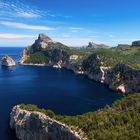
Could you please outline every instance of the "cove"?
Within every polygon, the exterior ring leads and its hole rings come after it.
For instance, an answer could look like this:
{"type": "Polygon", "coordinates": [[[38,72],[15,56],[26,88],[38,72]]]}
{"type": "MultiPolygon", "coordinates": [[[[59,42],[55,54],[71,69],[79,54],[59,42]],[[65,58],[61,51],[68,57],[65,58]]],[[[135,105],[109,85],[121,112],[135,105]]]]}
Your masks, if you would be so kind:
{"type": "MultiPolygon", "coordinates": [[[[103,107],[107,104],[111,105],[114,101],[123,97],[119,94],[110,90],[104,85],[90,80],[84,76],[76,75],[72,72],[65,69],[57,69],[49,67],[26,66],[18,65],[15,67],[8,68],[0,67],[0,105],[1,107],[0,112],[1,116],[0,123],[1,124],[0,131],[0,138],[3,140],[16,140],[15,136],[12,132],[9,127],[9,115],[11,110],[14,105],[23,103],[28,104],[34,104],[41,108],[49,109],[53,110],[56,114],[69,115],[73,115],[82,114],[91,111],[95,111],[103,107]]],[[[0,57],[5,54],[10,55],[14,60],[19,61],[19,55],[23,48],[0,48],[0,57]]]]}

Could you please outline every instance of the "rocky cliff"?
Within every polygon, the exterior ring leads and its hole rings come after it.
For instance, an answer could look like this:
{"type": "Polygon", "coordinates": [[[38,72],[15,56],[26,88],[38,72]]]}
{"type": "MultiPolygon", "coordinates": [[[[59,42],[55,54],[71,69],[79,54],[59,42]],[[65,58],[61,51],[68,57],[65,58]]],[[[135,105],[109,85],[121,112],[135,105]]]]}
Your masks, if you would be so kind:
{"type": "Polygon", "coordinates": [[[7,66],[7,67],[11,66],[15,66],[16,64],[14,60],[12,58],[8,56],[4,56],[1,61],[1,65],[3,66],[7,66]]]}
{"type": "Polygon", "coordinates": [[[89,78],[99,82],[104,83],[108,85],[110,89],[121,92],[122,93],[132,93],[140,91],[140,70],[135,69],[128,65],[123,63],[117,63],[115,66],[111,67],[106,67],[104,66],[104,62],[102,62],[101,58],[95,54],[93,54],[88,58],[85,60],[84,60],[83,64],[84,74],[86,74],[89,78]]]}
{"type": "Polygon", "coordinates": [[[29,111],[21,109],[20,106],[15,106],[12,110],[12,111],[10,115],[10,124],[11,128],[15,130],[17,138],[21,140],[84,140],[78,133],[73,130],[69,129],[71,128],[69,127],[64,124],[53,119],[52,119],[44,114],[36,111],[29,111]]]}
{"type": "Polygon", "coordinates": [[[117,64],[112,68],[107,71],[105,78],[105,83],[107,83],[108,84],[110,89],[116,90],[121,92],[124,93],[133,93],[139,91],[140,91],[140,70],[137,70],[126,64],[122,63],[119,63],[117,64]]]}
{"type": "MultiPolygon", "coordinates": [[[[88,76],[89,78],[99,82],[104,83],[108,85],[110,89],[124,93],[131,93],[135,92],[140,91],[140,86],[139,88],[140,80],[140,70],[135,69],[138,67],[140,69],[139,67],[139,63],[140,59],[139,54],[140,51],[138,47],[129,47],[126,49],[121,49],[115,48],[111,49],[98,49],[92,50],[86,49],[82,50],[78,49],[73,49],[66,46],[61,43],[53,41],[51,38],[43,34],[39,34],[38,38],[32,46],[28,47],[24,50],[22,54],[22,58],[20,62],[21,64],[42,65],[47,65],[52,66],[57,68],[61,68],[63,67],[71,70],[76,74],[83,74],[88,76]]],[[[90,46],[95,44],[92,43],[88,44],[90,45],[90,46]]]]}
{"type": "Polygon", "coordinates": [[[60,67],[66,64],[67,63],[68,55],[67,51],[69,48],[61,43],[53,41],[51,38],[43,34],[39,34],[38,39],[30,46],[25,49],[22,53],[21,57],[20,64],[32,64],[32,65],[36,64],[41,65],[39,64],[46,65],[50,65],[56,67],[60,67]]]}

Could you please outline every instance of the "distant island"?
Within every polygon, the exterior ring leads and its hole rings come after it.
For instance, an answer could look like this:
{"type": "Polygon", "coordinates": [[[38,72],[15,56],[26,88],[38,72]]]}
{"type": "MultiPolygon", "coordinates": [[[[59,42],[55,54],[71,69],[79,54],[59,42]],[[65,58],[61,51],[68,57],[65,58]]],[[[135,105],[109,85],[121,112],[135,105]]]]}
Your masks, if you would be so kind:
{"type": "Polygon", "coordinates": [[[55,42],[49,37],[43,34],[39,34],[38,39],[30,46],[25,49],[22,53],[22,57],[19,64],[26,65],[47,66],[51,66],[57,68],[62,68],[62,67],[73,71],[74,73],[87,75],[89,78],[102,83],[106,84],[111,89],[126,94],[132,93],[140,91],[140,63],[139,65],[140,60],[139,51],[140,53],[139,41],[133,42],[132,45],[121,44],[116,47],[112,48],[110,48],[105,45],[90,43],[89,44],[86,48],[71,48],[59,42],[55,42]]]}

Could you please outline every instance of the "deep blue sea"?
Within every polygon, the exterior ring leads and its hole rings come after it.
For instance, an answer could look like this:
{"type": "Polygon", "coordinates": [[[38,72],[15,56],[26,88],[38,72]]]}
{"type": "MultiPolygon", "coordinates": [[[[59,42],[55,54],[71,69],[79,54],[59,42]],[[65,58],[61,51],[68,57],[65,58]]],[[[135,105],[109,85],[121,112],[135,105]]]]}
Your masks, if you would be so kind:
{"type": "Polygon", "coordinates": [[[50,109],[54,111],[55,113],[60,114],[73,115],[85,113],[90,111],[94,111],[100,108],[105,106],[107,104],[111,104],[117,99],[122,98],[119,94],[114,92],[110,90],[105,86],[96,82],[92,81],[87,78],[83,76],[77,76],[70,71],[63,69],[57,69],[49,67],[26,66],[18,65],[18,62],[20,57],[20,53],[24,48],[13,48],[1,47],[0,50],[0,60],[3,55],[8,55],[12,57],[17,63],[16,67],[6,68],[0,67],[0,140],[16,140],[15,136],[9,127],[9,118],[10,112],[13,106],[19,104],[23,103],[28,104],[35,104],[41,108],[50,109]]]}

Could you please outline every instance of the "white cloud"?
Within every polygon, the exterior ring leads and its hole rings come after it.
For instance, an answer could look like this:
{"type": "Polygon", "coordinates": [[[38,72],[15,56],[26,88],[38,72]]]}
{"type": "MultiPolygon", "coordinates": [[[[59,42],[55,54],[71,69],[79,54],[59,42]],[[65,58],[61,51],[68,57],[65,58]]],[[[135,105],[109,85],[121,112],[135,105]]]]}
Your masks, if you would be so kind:
{"type": "Polygon", "coordinates": [[[16,15],[16,17],[20,17],[33,18],[41,17],[41,15],[31,12],[19,11],[18,11],[16,15]]]}
{"type": "Polygon", "coordinates": [[[42,16],[42,12],[38,10],[37,9],[24,4],[17,0],[15,1],[11,1],[3,2],[0,0],[0,12],[1,10],[0,15],[0,17],[5,17],[5,16],[9,17],[13,17],[28,18],[37,18],[42,16]]]}
{"type": "Polygon", "coordinates": [[[85,31],[87,29],[80,27],[70,27],[68,28],[72,33],[76,33],[80,31],[85,31]]]}
{"type": "Polygon", "coordinates": [[[0,39],[18,39],[31,38],[35,38],[37,36],[29,35],[19,34],[5,33],[0,33],[0,39]]]}
{"type": "Polygon", "coordinates": [[[80,27],[70,27],[71,30],[84,30],[84,28],[80,27]]]}
{"type": "Polygon", "coordinates": [[[27,5],[27,4],[22,3],[22,1],[18,0],[6,1],[2,2],[4,1],[0,0],[0,17],[4,17],[6,16],[10,18],[12,17],[13,18],[17,18],[15,17],[22,18],[39,18],[44,16],[48,16],[53,18],[57,17],[64,18],[69,18],[72,16],[68,16],[57,14],[52,13],[54,12],[47,10],[49,11],[44,11],[40,10],[36,7],[27,5]]]}
{"type": "Polygon", "coordinates": [[[54,28],[51,28],[46,26],[42,26],[30,25],[22,23],[14,22],[0,21],[0,25],[2,25],[10,27],[24,29],[37,30],[44,30],[49,31],[50,30],[54,30],[54,28]]]}

